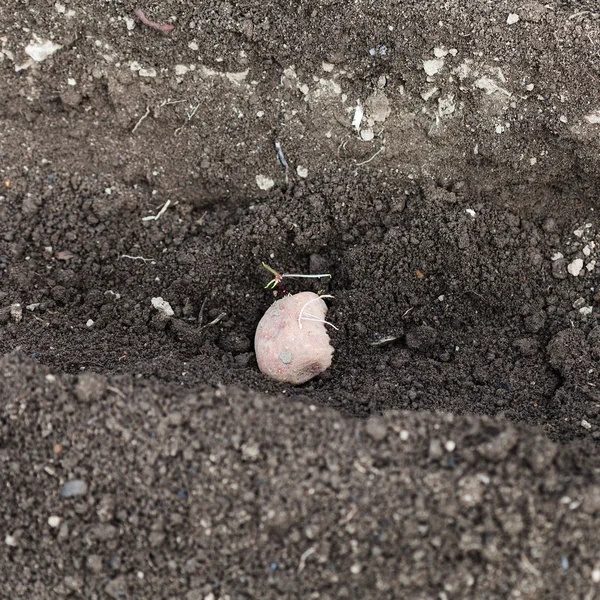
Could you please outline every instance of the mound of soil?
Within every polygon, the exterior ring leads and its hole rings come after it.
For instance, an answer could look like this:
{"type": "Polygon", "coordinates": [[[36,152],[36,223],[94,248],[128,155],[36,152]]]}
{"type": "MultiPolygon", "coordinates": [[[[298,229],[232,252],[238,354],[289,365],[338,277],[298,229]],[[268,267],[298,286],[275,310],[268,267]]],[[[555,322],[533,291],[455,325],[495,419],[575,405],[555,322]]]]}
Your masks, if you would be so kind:
{"type": "Polygon", "coordinates": [[[597,535],[600,420],[600,326],[598,322],[600,90],[600,15],[595,3],[366,2],[198,3],[171,0],[151,4],[31,1],[1,6],[0,93],[0,465],[6,485],[1,574],[10,597],[50,597],[50,590],[77,597],[244,598],[594,598],[600,584],[597,535]],[[331,280],[285,282],[288,291],[327,291],[335,354],[330,370],[297,388],[267,380],[257,369],[252,342],[257,323],[278,293],[263,289],[270,276],[260,265],[263,260],[281,272],[332,273],[331,280]],[[171,26],[158,30],[133,14],[138,7],[153,21],[171,26]]]}

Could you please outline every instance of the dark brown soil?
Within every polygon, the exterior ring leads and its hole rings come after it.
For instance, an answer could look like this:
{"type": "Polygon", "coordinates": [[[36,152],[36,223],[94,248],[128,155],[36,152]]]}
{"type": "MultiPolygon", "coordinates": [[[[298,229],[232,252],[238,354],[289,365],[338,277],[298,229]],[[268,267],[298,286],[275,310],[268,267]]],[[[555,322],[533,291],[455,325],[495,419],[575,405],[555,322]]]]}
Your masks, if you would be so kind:
{"type": "Polygon", "coordinates": [[[595,598],[600,592],[598,521],[600,514],[600,341],[598,272],[600,268],[600,78],[600,14],[595,3],[373,2],[154,2],[142,7],[149,18],[175,26],[166,35],[138,22],[131,2],[25,0],[0,7],[0,349],[0,466],[3,480],[0,567],[6,598],[197,598],[595,598]],[[271,383],[258,371],[252,349],[256,324],[273,299],[261,260],[283,271],[332,273],[332,280],[291,283],[289,290],[328,290],[335,360],[326,374],[300,387],[271,383]],[[32,61],[24,50],[50,40],[61,47],[41,62],[32,61]],[[151,303],[161,296],[175,313],[166,319],[151,303]],[[66,481],[74,479],[77,496],[61,497],[66,481]],[[281,144],[288,169],[279,158],[274,144],[281,144]]]}

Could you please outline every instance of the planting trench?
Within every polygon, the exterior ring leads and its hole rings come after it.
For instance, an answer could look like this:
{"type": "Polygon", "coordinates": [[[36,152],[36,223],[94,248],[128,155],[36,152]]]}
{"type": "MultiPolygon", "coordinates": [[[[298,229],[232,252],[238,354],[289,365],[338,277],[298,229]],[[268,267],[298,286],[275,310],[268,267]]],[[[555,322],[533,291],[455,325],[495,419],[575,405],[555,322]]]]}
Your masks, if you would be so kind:
{"type": "Polygon", "coordinates": [[[148,7],[147,14],[175,26],[166,36],[132,18],[133,4],[116,3],[100,19],[90,3],[51,4],[34,1],[26,12],[0,8],[3,23],[0,110],[0,465],[3,475],[0,570],[10,597],[319,598],[595,598],[600,582],[598,555],[600,400],[597,271],[600,267],[600,223],[598,219],[598,18],[593,6],[449,4],[444,10],[432,4],[268,7],[251,2],[215,5],[162,2],[148,7]],[[285,282],[290,292],[327,290],[334,351],[333,365],[321,376],[297,388],[270,381],[258,371],[252,345],[256,325],[274,298],[262,260],[281,271],[331,273],[331,280],[285,282]],[[151,300],[167,301],[174,313],[167,319],[151,300]]]}

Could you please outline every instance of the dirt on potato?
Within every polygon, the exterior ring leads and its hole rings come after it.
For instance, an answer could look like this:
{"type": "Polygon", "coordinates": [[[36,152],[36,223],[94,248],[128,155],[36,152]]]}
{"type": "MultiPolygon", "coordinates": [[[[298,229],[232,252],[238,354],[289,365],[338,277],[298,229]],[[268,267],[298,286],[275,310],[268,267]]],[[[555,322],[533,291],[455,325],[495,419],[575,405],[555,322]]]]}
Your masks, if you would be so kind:
{"type": "Polygon", "coordinates": [[[600,13],[595,2],[335,2],[129,2],[10,0],[0,7],[0,462],[1,473],[0,576],[6,598],[156,598],[194,600],[253,598],[600,598],[600,449],[600,342],[598,273],[600,269],[600,13]],[[258,371],[252,342],[258,321],[275,298],[262,260],[281,272],[331,273],[331,280],[290,280],[285,289],[328,293],[334,359],[327,372],[299,387],[272,382],[258,371]],[[135,9],[162,26],[163,32],[141,22],[135,9]]]}

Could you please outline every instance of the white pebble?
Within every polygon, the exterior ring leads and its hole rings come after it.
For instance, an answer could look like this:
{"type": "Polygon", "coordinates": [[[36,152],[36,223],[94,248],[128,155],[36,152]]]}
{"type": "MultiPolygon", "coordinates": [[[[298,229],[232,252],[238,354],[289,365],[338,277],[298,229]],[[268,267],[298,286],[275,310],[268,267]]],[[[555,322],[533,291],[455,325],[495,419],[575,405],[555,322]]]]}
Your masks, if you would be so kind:
{"type": "Polygon", "coordinates": [[[507,18],[507,24],[510,25],[517,23],[519,20],[519,16],[515,13],[510,13],[507,18]]]}
{"type": "Polygon", "coordinates": [[[255,178],[257,186],[262,190],[267,190],[271,189],[274,185],[274,180],[259,173],[255,178]]]}
{"type": "Polygon", "coordinates": [[[591,576],[594,583],[600,583],[600,569],[596,568],[597,569],[592,570],[591,576]]]}
{"type": "Polygon", "coordinates": [[[374,138],[374,134],[373,130],[369,129],[364,129],[360,131],[360,136],[362,140],[368,142],[373,140],[374,138]]]}
{"type": "Polygon", "coordinates": [[[586,269],[590,272],[594,270],[596,263],[596,262],[597,261],[593,260],[586,265],[586,269]]]}
{"type": "Polygon", "coordinates": [[[590,256],[591,252],[589,245],[587,245],[582,249],[582,253],[587,257],[590,256]]]}
{"type": "Polygon", "coordinates": [[[128,31],[132,31],[135,27],[135,22],[132,18],[128,17],[124,17],[125,24],[128,31]]]}
{"type": "Polygon", "coordinates": [[[176,75],[180,75],[178,76],[184,75],[189,71],[189,67],[185,65],[181,64],[177,64],[176,66],[175,64],[175,71],[176,75]]]}
{"type": "Polygon", "coordinates": [[[16,303],[10,306],[10,314],[13,320],[18,323],[22,320],[22,315],[23,313],[21,304],[17,303],[16,303]]]}
{"type": "Polygon", "coordinates": [[[587,430],[591,430],[592,426],[587,420],[583,419],[581,422],[581,426],[587,430]]]}
{"type": "Polygon", "coordinates": [[[450,440],[448,440],[445,445],[447,452],[452,452],[454,451],[456,447],[456,443],[454,441],[450,440]]]}
{"type": "Polygon", "coordinates": [[[576,237],[580,238],[583,236],[584,232],[584,230],[582,229],[578,229],[573,232],[576,237]]]}
{"type": "Polygon", "coordinates": [[[441,57],[436,59],[428,60],[423,61],[423,68],[425,72],[428,76],[433,76],[439,73],[442,69],[444,65],[444,61],[441,57]]]}
{"type": "Polygon", "coordinates": [[[87,323],[86,321],[86,327],[90,328],[93,327],[94,323],[95,322],[91,319],[88,319],[87,323]]]}
{"type": "Polygon", "coordinates": [[[50,516],[48,519],[48,525],[53,528],[57,528],[59,526],[61,522],[61,518],[58,516],[50,516]]]}
{"type": "Polygon", "coordinates": [[[68,85],[72,87],[76,86],[76,80],[72,78],[68,78],[67,81],[68,85]]]}
{"type": "Polygon", "coordinates": [[[170,317],[174,315],[174,312],[170,304],[161,297],[155,297],[151,299],[152,306],[157,310],[163,313],[165,316],[170,317]]]}
{"type": "Polygon", "coordinates": [[[582,316],[587,316],[593,313],[593,307],[589,306],[584,306],[579,309],[580,314],[584,315],[582,316]]]}
{"type": "Polygon", "coordinates": [[[476,215],[476,213],[473,209],[469,208],[468,208],[464,210],[469,216],[474,218],[476,215]]]}
{"type": "Polygon", "coordinates": [[[143,68],[141,68],[138,73],[140,77],[144,77],[153,78],[157,76],[157,73],[156,69],[152,68],[147,69],[143,68]]]}
{"type": "Polygon", "coordinates": [[[15,537],[11,535],[6,535],[5,540],[6,545],[7,545],[11,547],[16,547],[17,545],[17,543],[15,537]]]}
{"type": "Polygon", "coordinates": [[[302,166],[298,166],[296,170],[298,176],[302,178],[307,178],[308,176],[308,170],[307,168],[302,166]]]}
{"type": "Polygon", "coordinates": [[[43,41],[38,38],[36,41],[33,41],[25,47],[25,53],[36,62],[41,62],[63,47],[48,40],[43,41]]]}
{"type": "Polygon", "coordinates": [[[565,257],[564,256],[562,253],[558,252],[557,252],[553,254],[551,258],[552,261],[556,261],[561,259],[565,257]]]}
{"type": "Polygon", "coordinates": [[[400,439],[403,441],[407,441],[409,438],[409,432],[405,430],[402,430],[400,433],[400,439]]]}
{"type": "Polygon", "coordinates": [[[567,268],[568,271],[572,276],[577,277],[581,272],[583,268],[584,264],[583,260],[579,258],[577,258],[570,263],[567,268]]]}
{"type": "Polygon", "coordinates": [[[326,62],[322,62],[322,69],[326,72],[332,72],[334,68],[334,65],[331,63],[326,62]]]}
{"type": "Polygon", "coordinates": [[[192,41],[188,43],[188,48],[194,51],[196,51],[200,48],[199,47],[197,43],[198,42],[192,41]]]}

